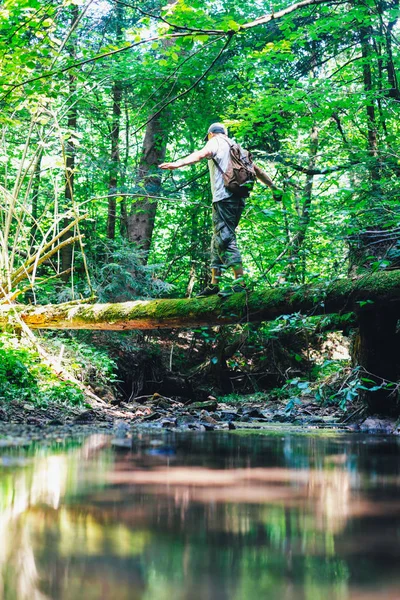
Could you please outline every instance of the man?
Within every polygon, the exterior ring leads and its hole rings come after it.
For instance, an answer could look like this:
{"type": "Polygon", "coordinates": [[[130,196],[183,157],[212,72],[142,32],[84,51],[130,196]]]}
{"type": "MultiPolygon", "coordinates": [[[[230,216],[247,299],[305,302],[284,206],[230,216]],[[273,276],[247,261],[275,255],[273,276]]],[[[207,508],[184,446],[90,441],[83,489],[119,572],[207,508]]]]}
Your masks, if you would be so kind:
{"type": "MultiPolygon", "coordinates": [[[[200,296],[209,296],[220,293],[224,295],[219,286],[222,271],[222,267],[233,269],[235,283],[232,287],[232,292],[239,292],[244,290],[242,258],[236,242],[236,230],[245,205],[245,198],[236,196],[224,186],[223,174],[227,169],[229,161],[231,142],[228,137],[227,128],[221,123],[213,123],[209,128],[205,138],[206,144],[201,150],[193,152],[185,158],[172,162],[166,162],[158,166],[162,169],[172,170],[196,163],[204,159],[208,159],[212,196],[212,213],[213,233],[211,245],[211,283],[197,295],[200,296]]],[[[255,172],[258,179],[275,191],[275,199],[278,199],[279,191],[265,172],[255,165],[255,172]]]]}

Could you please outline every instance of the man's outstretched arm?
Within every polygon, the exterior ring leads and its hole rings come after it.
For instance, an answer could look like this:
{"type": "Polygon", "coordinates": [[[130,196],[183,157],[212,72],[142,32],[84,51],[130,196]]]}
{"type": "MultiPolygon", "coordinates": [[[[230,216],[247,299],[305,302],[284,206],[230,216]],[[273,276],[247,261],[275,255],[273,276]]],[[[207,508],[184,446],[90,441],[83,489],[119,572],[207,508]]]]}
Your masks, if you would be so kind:
{"type": "Polygon", "coordinates": [[[274,199],[278,201],[282,200],[283,193],[273,182],[266,172],[255,164],[254,163],[254,167],[257,179],[267,186],[272,190],[274,199]]]}
{"type": "Polygon", "coordinates": [[[174,162],[166,162],[159,165],[159,168],[163,169],[167,169],[171,170],[176,169],[192,164],[196,163],[203,159],[212,157],[212,153],[208,150],[206,146],[202,149],[194,152],[190,154],[186,157],[178,160],[174,162]]]}
{"type": "Polygon", "coordinates": [[[256,175],[257,179],[272,189],[277,189],[275,185],[271,179],[264,170],[259,167],[258,165],[254,164],[254,168],[256,175]]]}

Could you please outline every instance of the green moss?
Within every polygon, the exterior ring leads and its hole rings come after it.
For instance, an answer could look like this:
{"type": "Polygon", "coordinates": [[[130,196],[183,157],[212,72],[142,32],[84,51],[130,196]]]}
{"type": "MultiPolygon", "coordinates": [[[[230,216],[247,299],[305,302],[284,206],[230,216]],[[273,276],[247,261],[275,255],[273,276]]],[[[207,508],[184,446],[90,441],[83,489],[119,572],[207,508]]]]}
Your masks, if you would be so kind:
{"type": "MultiPolygon", "coordinates": [[[[214,325],[230,322],[234,323],[245,319],[250,321],[274,319],[280,315],[296,313],[330,314],[345,311],[371,310],[371,304],[363,308],[363,303],[369,300],[375,303],[400,302],[400,271],[387,272],[372,273],[356,280],[343,279],[317,287],[302,286],[294,288],[284,287],[233,294],[225,299],[215,296],[208,298],[145,300],[124,303],[88,305],[66,305],[42,307],[18,307],[18,311],[25,312],[28,325],[33,327],[66,328],[74,328],[94,324],[100,329],[104,322],[105,329],[117,329],[128,321],[133,322],[133,327],[147,329],[162,327],[188,327],[207,324],[214,325]]],[[[4,328],[11,309],[3,307],[0,311],[4,328]]]]}
{"type": "Polygon", "coordinates": [[[275,437],[281,437],[288,434],[297,436],[328,437],[330,438],[337,437],[348,434],[348,432],[344,433],[333,429],[326,429],[308,428],[297,426],[284,424],[280,425],[278,424],[263,426],[261,428],[255,429],[253,423],[247,428],[242,427],[241,423],[241,428],[229,431],[229,435],[244,436],[255,436],[253,435],[275,437]]]}

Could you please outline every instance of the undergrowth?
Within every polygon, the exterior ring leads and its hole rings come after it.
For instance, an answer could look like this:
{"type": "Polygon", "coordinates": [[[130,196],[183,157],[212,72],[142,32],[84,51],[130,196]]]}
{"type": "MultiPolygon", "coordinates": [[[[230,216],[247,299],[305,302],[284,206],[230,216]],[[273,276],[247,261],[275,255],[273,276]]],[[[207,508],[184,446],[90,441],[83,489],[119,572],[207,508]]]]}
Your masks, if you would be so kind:
{"type": "MultiPolygon", "coordinates": [[[[61,380],[50,367],[43,362],[37,350],[28,339],[10,334],[2,334],[0,341],[0,402],[18,401],[23,402],[30,402],[38,406],[46,406],[51,403],[63,404],[71,406],[81,406],[86,404],[85,395],[76,383],[66,380],[61,380]]],[[[99,384],[107,385],[115,381],[115,363],[105,352],[66,335],[51,334],[39,341],[48,353],[59,362],[60,369],[86,384],[95,381],[99,384]]]]}
{"type": "Polygon", "coordinates": [[[46,405],[52,402],[74,405],[82,405],[85,401],[84,395],[75,383],[64,381],[60,381],[51,369],[43,363],[39,354],[28,341],[20,339],[8,334],[3,334],[0,343],[0,401],[7,402],[15,400],[29,402],[42,406],[46,405]]]}

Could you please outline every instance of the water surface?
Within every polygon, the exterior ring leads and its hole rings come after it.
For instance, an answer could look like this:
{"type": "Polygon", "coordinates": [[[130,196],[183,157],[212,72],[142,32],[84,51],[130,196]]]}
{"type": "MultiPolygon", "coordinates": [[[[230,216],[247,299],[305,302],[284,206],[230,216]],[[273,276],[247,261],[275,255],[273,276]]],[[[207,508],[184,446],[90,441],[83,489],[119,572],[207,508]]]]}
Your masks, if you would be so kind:
{"type": "Polygon", "coordinates": [[[136,435],[130,448],[114,448],[108,435],[94,434],[81,439],[32,445],[23,449],[0,450],[0,598],[7,600],[262,600],[400,600],[400,445],[396,438],[347,435],[321,436],[282,434],[269,435],[212,432],[195,434],[136,435]]]}

